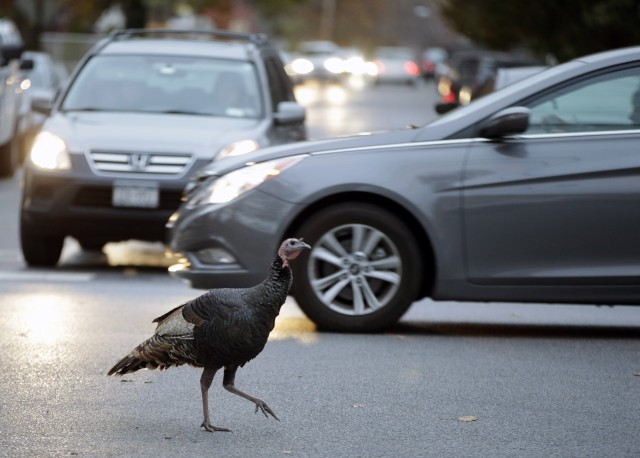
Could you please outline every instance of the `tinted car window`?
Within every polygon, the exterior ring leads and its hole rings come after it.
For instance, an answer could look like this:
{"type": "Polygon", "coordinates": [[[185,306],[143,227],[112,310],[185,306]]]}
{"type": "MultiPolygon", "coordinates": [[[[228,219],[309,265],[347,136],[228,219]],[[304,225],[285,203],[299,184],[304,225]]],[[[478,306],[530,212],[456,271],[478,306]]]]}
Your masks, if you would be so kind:
{"type": "Polygon", "coordinates": [[[527,133],[570,132],[582,132],[604,130],[637,129],[640,124],[640,68],[632,68],[602,75],[579,82],[555,91],[528,105],[531,110],[530,123],[527,133]]]}
{"type": "Polygon", "coordinates": [[[91,59],[75,81],[62,106],[63,110],[127,111],[172,113],[186,112],[195,114],[245,118],[261,118],[263,113],[256,70],[252,63],[228,60],[171,56],[101,55],[91,59]]]}

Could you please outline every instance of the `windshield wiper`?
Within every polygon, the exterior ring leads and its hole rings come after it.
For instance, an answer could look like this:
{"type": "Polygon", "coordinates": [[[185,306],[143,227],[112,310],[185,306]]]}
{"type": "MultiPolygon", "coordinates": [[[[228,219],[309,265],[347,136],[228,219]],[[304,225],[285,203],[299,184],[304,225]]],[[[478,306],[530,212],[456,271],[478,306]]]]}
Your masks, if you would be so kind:
{"type": "Polygon", "coordinates": [[[176,114],[193,115],[206,116],[210,116],[210,114],[201,112],[185,110],[173,109],[169,109],[171,110],[153,111],[148,112],[150,113],[167,114],[176,114]]]}

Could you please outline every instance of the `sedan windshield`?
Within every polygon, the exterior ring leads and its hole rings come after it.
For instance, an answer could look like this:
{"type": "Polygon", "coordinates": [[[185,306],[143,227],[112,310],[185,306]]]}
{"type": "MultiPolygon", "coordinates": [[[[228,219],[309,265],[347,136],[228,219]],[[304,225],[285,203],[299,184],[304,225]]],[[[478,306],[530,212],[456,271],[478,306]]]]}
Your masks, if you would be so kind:
{"type": "Polygon", "coordinates": [[[262,118],[263,110],[255,67],[249,62],[193,57],[170,56],[111,55],[101,55],[93,58],[86,64],[72,85],[61,107],[65,111],[118,111],[152,113],[170,113],[249,118],[262,118]]]}

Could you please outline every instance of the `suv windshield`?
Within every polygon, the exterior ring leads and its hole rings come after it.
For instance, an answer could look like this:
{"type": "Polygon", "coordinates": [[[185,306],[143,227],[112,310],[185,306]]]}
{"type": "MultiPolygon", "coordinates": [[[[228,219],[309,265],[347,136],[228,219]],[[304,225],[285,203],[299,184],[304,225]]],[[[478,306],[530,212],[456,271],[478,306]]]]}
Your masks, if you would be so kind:
{"type": "Polygon", "coordinates": [[[63,111],[120,111],[154,113],[177,113],[244,118],[263,118],[263,110],[255,67],[248,62],[197,57],[122,55],[99,55],[91,59],[82,70],[72,85],[61,107],[63,111]]]}

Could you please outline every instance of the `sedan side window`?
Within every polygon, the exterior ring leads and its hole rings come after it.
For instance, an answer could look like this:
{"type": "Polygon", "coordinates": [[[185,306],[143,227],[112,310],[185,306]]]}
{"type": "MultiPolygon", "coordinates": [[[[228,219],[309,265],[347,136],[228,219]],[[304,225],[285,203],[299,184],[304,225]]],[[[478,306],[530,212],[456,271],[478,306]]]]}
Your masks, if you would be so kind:
{"type": "Polygon", "coordinates": [[[581,132],[640,129],[640,68],[636,67],[596,76],[564,87],[526,104],[531,109],[530,124],[526,134],[581,132]]]}

